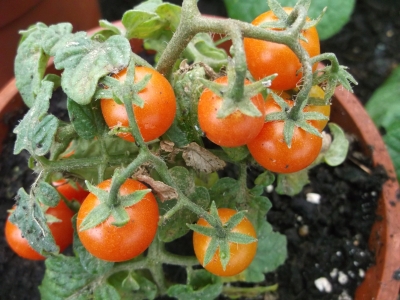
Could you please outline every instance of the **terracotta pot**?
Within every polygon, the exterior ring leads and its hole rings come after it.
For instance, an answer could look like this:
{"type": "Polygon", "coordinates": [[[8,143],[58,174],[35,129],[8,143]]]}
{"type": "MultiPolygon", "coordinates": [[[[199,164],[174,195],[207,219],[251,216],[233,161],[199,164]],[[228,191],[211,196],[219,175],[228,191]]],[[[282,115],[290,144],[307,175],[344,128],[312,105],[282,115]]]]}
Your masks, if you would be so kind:
{"type": "MultiPolygon", "coordinates": [[[[393,164],[379,132],[359,100],[352,94],[338,86],[335,92],[332,102],[331,121],[337,123],[347,132],[356,136],[365,155],[371,158],[374,166],[380,165],[386,170],[388,177],[382,188],[377,211],[378,216],[371,233],[369,242],[371,250],[376,253],[376,264],[367,270],[365,279],[356,292],[355,300],[393,300],[397,299],[400,286],[400,281],[394,278],[400,271],[400,192],[393,164]]],[[[5,122],[8,113],[12,113],[22,107],[22,102],[15,85],[15,80],[13,79],[0,91],[0,147],[4,138],[5,122]]],[[[140,42],[135,41],[136,49],[142,49],[140,42]]],[[[120,22],[114,23],[120,26],[120,22]]]]}
{"type": "Polygon", "coordinates": [[[0,55],[0,64],[1,68],[0,77],[0,89],[14,76],[14,72],[13,68],[18,42],[20,38],[19,31],[26,29],[31,25],[37,22],[42,22],[49,25],[61,22],[71,22],[75,31],[86,30],[97,26],[100,15],[98,0],[69,0],[65,1],[43,0],[5,0],[0,2],[0,42],[1,46],[0,55]]]}

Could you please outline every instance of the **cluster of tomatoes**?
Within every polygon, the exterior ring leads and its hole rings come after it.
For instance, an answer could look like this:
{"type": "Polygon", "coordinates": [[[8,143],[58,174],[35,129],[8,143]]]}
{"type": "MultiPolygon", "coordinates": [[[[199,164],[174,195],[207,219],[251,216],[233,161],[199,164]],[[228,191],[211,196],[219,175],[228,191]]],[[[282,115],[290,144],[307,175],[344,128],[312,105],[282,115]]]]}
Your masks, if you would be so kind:
{"type": "MultiPolygon", "coordinates": [[[[221,107],[223,99],[210,90],[206,88],[201,95],[198,104],[198,118],[199,124],[206,137],[214,143],[223,147],[237,147],[246,145],[253,158],[266,169],[279,173],[290,173],[298,171],[310,165],[319,154],[322,144],[322,138],[295,126],[290,148],[286,143],[283,135],[284,121],[264,121],[267,114],[282,111],[280,107],[270,95],[265,101],[260,93],[250,99],[261,113],[258,117],[249,116],[237,111],[224,118],[217,118],[217,112],[221,107]]],[[[113,225],[113,216],[95,227],[82,231],[78,230],[82,221],[100,203],[95,195],[84,190],[78,184],[78,190],[66,183],[55,186],[66,199],[75,199],[81,203],[77,218],[77,226],[80,239],[85,248],[95,256],[104,260],[117,262],[132,259],[145,251],[154,238],[158,227],[159,213],[157,202],[153,194],[149,193],[139,202],[125,209],[131,219],[126,225],[119,227],[113,225]]],[[[293,106],[292,95],[287,90],[294,91],[301,80],[301,65],[297,57],[287,46],[270,42],[245,38],[244,43],[248,68],[254,79],[258,80],[274,73],[279,75],[272,82],[271,88],[285,100],[289,107],[293,106]]],[[[173,89],[163,75],[148,67],[135,67],[135,83],[141,80],[148,74],[152,75],[147,85],[139,94],[144,103],[143,107],[133,105],[134,114],[140,132],[145,142],[151,141],[158,138],[167,131],[174,121],[177,106],[173,89]]],[[[230,244],[231,261],[223,269],[216,250],[214,259],[204,267],[212,273],[222,276],[234,275],[242,271],[250,264],[256,253],[257,242],[247,244],[230,244]]],[[[63,200],[56,207],[47,209],[46,213],[51,214],[61,221],[48,224],[61,251],[71,244],[73,233],[71,221],[74,212],[68,208],[63,200]]],[[[110,128],[130,128],[125,105],[116,103],[113,99],[101,99],[101,108],[105,121],[110,128]]],[[[12,249],[21,256],[30,259],[45,259],[33,250],[15,225],[7,221],[6,228],[6,238],[12,249]]],[[[306,41],[301,41],[302,46],[306,49],[311,57],[319,54],[319,40],[315,26],[301,32],[306,41]]],[[[202,262],[211,238],[196,232],[193,237],[195,255],[202,262]]],[[[147,188],[144,184],[132,179],[127,179],[120,189],[120,195],[126,195],[147,188]]],[[[232,230],[255,237],[256,233],[250,221],[245,218],[232,230]]],[[[329,117],[330,109],[329,105],[306,105],[303,111],[315,111],[329,117]]],[[[218,213],[222,223],[226,223],[237,211],[220,207],[218,213]]],[[[253,24],[258,25],[264,22],[277,20],[272,12],[267,12],[254,19],[253,24]]],[[[324,91],[316,85],[308,96],[323,99],[324,91]]],[[[327,120],[310,120],[309,123],[320,131],[325,127],[327,120]]],[[[134,138],[130,133],[122,130],[117,133],[123,139],[133,142],[134,138]]],[[[108,191],[112,180],[106,180],[97,186],[101,189],[108,191]]],[[[123,82],[126,77],[126,68],[113,76],[123,82]]],[[[227,77],[220,77],[214,81],[223,85],[227,85],[227,77]]],[[[198,222],[199,225],[210,226],[202,217],[198,222]]]]}

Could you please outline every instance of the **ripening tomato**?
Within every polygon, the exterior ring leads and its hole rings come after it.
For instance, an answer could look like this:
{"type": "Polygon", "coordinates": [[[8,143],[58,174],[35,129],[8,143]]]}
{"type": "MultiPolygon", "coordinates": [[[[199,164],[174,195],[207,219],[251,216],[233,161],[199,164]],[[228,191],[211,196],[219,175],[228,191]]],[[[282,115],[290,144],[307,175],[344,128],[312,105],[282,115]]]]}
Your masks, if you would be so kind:
{"type": "MultiPolygon", "coordinates": [[[[137,94],[144,100],[144,104],[143,108],[133,105],[134,114],[141,134],[145,142],[147,142],[158,138],[167,131],[172,124],[176,113],[176,101],[174,92],[168,80],[161,74],[155,70],[147,67],[135,67],[135,82],[142,80],[147,74],[151,74],[151,78],[144,89],[137,94]]],[[[110,128],[119,127],[129,127],[129,123],[124,104],[118,104],[112,99],[101,99],[101,108],[105,121],[110,128]]],[[[123,82],[126,77],[127,68],[112,76],[123,82]]],[[[130,133],[120,133],[117,135],[125,140],[133,142],[135,140],[130,133]]]]}
{"type": "Polygon", "coordinates": [[[66,198],[66,199],[71,201],[74,200],[78,201],[81,204],[89,193],[89,192],[82,188],[77,182],[72,184],[67,181],[69,180],[63,179],[62,179],[57,181],[53,182],[53,184],[56,188],[58,192],[66,198]]]}
{"type": "MultiPolygon", "coordinates": [[[[82,231],[78,230],[84,218],[101,203],[94,194],[90,193],[84,201],[80,208],[77,218],[77,225],[79,238],[86,249],[93,255],[103,260],[115,262],[125,261],[133,258],[139,255],[146,250],[153,240],[157,231],[159,216],[158,204],[153,194],[149,191],[140,202],[125,208],[130,218],[129,222],[123,226],[119,227],[113,225],[114,218],[111,216],[103,222],[92,228],[82,231]]],[[[133,179],[127,179],[124,184],[120,187],[120,195],[128,195],[138,190],[148,189],[145,185],[133,179]]],[[[109,191],[111,186],[111,180],[109,179],[100,183],[97,187],[104,190],[109,191]]]]}
{"type": "MultiPolygon", "coordinates": [[[[222,105],[223,99],[207,88],[206,88],[201,95],[198,104],[198,118],[199,124],[206,137],[214,143],[221,146],[228,147],[236,147],[244,145],[258,135],[264,123],[264,112],[263,105],[264,101],[262,95],[258,94],[252,97],[251,100],[256,107],[258,108],[262,115],[258,117],[252,117],[244,114],[238,110],[224,118],[218,118],[217,114],[222,105]]],[[[213,82],[227,85],[228,80],[226,76],[218,78],[213,82]]],[[[251,82],[246,79],[245,84],[249,84],[251,82]]]]}
{"type": "MultiPolygon", "coordinates": [[[[329,118],[330,116],[330,112],[331,108],[329,104],[325,104],[321,105],[308,105],[304,108],[304,112],[318,112],[329,118]]],[[[317,85],[312,87],[310,91],[309,96],[310,97],[321,99],[322,103],[325,95],[325,92],[317,85]]],[[[329,120],[310,120],[309,123],[315,127],[316,127],[321,133],[327,124],[329,120]]]]}
{"type": "MultiPolygon", "coordinates": [[[[266,41],[248,38],[244,38],[244,47],[249,71],[256,80],[257,80],[276,73],[279,75],[272,81],[271,89],[280,90],[287,90],[295,88],[302,76],[300,71],[301,65],[300,61],[291,49],[285,45],[266,41]]],[[[320,45],[318,33],[314,26],[301,32],[307,41],[300,40],[300,44],[308,53],[311,58],[320,54],[320,45]]],[[[268,11],[253,19],[252,24],[257,26],[264,22],[269,22],[279,20],[272,11],[268,11]]],[[[292,8],[286,7],[283,9],[288,13],[292,12],[292,8]]],[[[316,70],[317,64],[315,64],[312,70],[316,70]]]]}
{"type": "MultiPolygon", "coordinates": [[[[74,214],[62,200],[57,206],[48,208],[45,213],[55,217],[61,222],[54,222],[48,223],[49,228],[55,240],[55,242],[59,247],[61,252],[65,250],[72,242],[73,238],[73,230],[71,218],[72,218],[74,214]]],[[[42,260],[46,258],[33,249],[26,238],[22,236],[21,230],[7,219],[5,229],[5,237],[11,249],[21,257],[33,260],[42,260]]]]}
{"type": "MultiPolygon", "coordinates": [[[[225,270],[224,270],[219,258],[219,249],[217,250],[212,259],[207,265],[203,266],[205,269],[214,274],[220,276],[233,276],[240,273],[249,266],[256,254],[257,248],[257,242],[247,244],[229,243],[230,255],[230,259],[225,270]]],[[[193,243],[195,254],[200,263],[203,263],[206,251],[211,241],[211,237],[195,232],[193,234],[193,243]]],[[[255,230],[251,222],[245,217],[237,226],[233,228],[232,232],[241,233],[252,237],[257,238],[255,230]]],[[[218,214],[222,224],[225,224],[237,211],[233,209],[223,208],[218,208],[218,214]]],[[[209,227],[211,226],[205,219],[200,218],[197,223],[199,225],[209,227]]]]}
{"type": "MultiPolygon", "coordinates": [[[[247,146],[253,158],[262,166],[266,169],[278,173],[291,173],[299,171],[307,167],[317,158],[322,146],[322,138],[306,131],[298,127],[294,127],[294,132],[290,149],[284,140],[283,131],[284,125],[284,121],[269,121],[264,124],[263,128],[257,137],[247,144],[247,146]]],[[[265,111],[266,115],[273,112],[281,111],[281,107],[270,97],[265,103],[265,111]]],[[[293,103],[290,99],[285,101],[292,107],[293,103]]]]}

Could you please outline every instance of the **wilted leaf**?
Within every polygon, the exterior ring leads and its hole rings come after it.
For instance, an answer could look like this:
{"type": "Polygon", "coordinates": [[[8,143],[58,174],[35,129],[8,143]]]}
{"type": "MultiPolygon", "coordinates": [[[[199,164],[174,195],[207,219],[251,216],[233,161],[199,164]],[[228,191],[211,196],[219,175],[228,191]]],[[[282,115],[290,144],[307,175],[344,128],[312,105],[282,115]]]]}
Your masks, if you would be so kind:
{"type": "Polygon", "coordinates": [[[192,167],[196,170],[207,173],[211,173],[218,170],[222,169],[226,166],[225,162],[209,151],[195,143],[190,143],[189,145],[184,147],[183,156],[184,161],[187,165],[192,167]]]}
{"type": "Polygon", "coordinates": [[[138,180],[143,182],[147,184],[152,188],[152,192],[163,202],[167,200],[175,199],[179,196],[176,190],[170,186],[160,181],[155,180],[149,176],[145,175],[137,175],[136,177],[138,180]]]}

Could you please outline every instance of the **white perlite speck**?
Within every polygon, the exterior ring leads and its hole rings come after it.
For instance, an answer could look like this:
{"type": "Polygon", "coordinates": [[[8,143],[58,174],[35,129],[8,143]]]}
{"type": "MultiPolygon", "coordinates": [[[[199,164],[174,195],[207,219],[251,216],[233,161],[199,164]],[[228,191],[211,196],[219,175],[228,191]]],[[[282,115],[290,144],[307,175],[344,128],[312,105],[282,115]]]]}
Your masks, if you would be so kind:
{"type": "Polygon", "coordinates": [[[348,276],[344,273],[341,271],[339,271],[338,280],[339,283],[343,285],[347,283],[348,281],[348,276]]]}
{"type": "Polygon", "coordinates": [[[317,289],[321,292],[325,292],[330,293],[332,290],[332,286],[328,279],[324,277],[320,277],[314,281],[314,283],[317,289]]]}
{"type": "Polygon", "coordinates": [[[306,196],[306,200],[311,203],[316,204],[320,204],[321,195],[316,193],[307,193],[306,196]]]}
{"type": "Polygon", "coordinates": [[[336,268],[334,268],[330,273],[331,278],[336,278],[338,274],[338,269],[336,268]]]}
{"type": "Polygon", "coordinates": [[[352,300],[352,297],[348,294],[346,290],[345,290],[339,295],[338,300],[352,300]]]}

